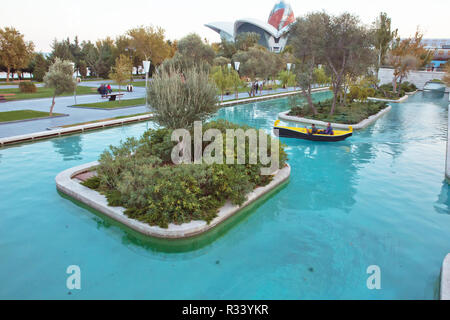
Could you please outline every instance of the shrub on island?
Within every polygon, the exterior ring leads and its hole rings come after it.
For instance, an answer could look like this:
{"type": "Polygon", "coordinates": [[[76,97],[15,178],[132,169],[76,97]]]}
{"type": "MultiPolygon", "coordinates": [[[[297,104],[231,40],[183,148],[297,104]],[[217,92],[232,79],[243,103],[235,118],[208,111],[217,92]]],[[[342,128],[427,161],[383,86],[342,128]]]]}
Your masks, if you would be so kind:
{"type": "MultiPolygon", "coordinates": [[[[204,161],[200,164],[182,164],[174,165],[171,158],[172,152],[177,143],[171,140],[173,129],[160,129],[156,130],[148,130],[140,139],[130,138],[116,147],[112,146],[100,156],[99,165],[96,169],[97,176],[86,181],[85,186],[96,190],[105,195],[110,206],[121,206],[126,208],[125,214],[129,217],[151,225],[167,228],[170,223],[181,224],[196,220],[212,221],[217,215],[218,211],[228,200],[237,205],[243,204],[246,200],[249,193],[259,186],[264,186],[271,182],[273,175],[261,175],[261,169],[266,166],[262,164],[259,151],[261,138],[267,139],[269,146],[274,138],[266,134],[257,137],[258,141],[258,155],[256,164],[237,164],[237,152],[235,152],[235,164],[228,164],[224,156],[228,154],[226,139],[223,139],[223,164],[209,164],[204,161]]],[[[208,129],[218,129],[225,137],[229,129],[241,129],[245,131],[252,128],[245,126],[241,126],[221,120],[205,124],[202,129],[204,134],[208,129]]],[[[287,156],[282,145],[279,145],[279,168],[286,166],[287,156]]],[[[249,139],[245,139],[245,159],[250,159],[252,151],[249,146],[249,139]]],[[[202,152],[209,146],[203,141],[202,152]]],[[[268,156],[273,152],[269,147],[268,156]]],[[[192,144],[192,150],[196,147],[192,144]]]]}
{"type": "MultiPolygon", "coordinates": [[[[315,103],[314,105],[317,111],[317,115],[309,108],[308,104],[299,105],[292,107],[288,115],[290,116],[294,116],[327,122],[346,124],[356,124],[376,114],[388,106],[386,102],[368,101],[363,102],[361,101],[356,101],[348,102],[345,106],[340,105],[336,107],[334,114],[330,115],[330,112],[332,104],[332,99],[315,103]]],[[[353,94],[357,94],[354,91],[353,94]]]]}

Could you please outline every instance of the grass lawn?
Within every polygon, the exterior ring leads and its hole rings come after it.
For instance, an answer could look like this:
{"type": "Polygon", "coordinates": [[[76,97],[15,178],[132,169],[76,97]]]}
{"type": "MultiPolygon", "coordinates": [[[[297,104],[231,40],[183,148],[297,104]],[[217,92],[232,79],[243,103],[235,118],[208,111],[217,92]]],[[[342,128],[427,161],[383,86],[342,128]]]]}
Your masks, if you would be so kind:
{"type": "Polygon", "coordinates": [[[352,102],[351,104],[344,106],[337,105],[333,115],[330,115],[332,100],[328,100],[314,103],[318,113],[315,116],[306,103],[300,106],[293,107],[288,115],[291,116],[295,116],[327,122],[346,124],[356,124],[371,116],[376,114],[388,106],[387,102],[379,102],[369,101],[361,103],[362,102],[352,102]]]}
{"type": "MultiPolygon", "coordinates": [[[[126,90],[126,86],[130,83],[134,86],[132,87],[140,87],[145,88],[145,81],[137,81],[133,82],[128,82],[122,85],[121,87],[126,90]]],[[[118,87],[118,84],[117,83],[113,83],[113,85],[117,85],[118,87]]],[[[150,84],[150,81],[149,82],[150,84]]]]}
{"type": "Polygon", "coordinates": [[[96,103],[84,104],[79,104],[75,106],[77,107],[90,108],[113,109],[122,108],[127,107],[145,105],[145,98],[139,98],[137,99],[121,100],[101,102],[96,103]]]}
{"type": "MultiPolygon", "coordinates": [[[[50,88],[38,87],[36,93],[21,93],[19,88],[11,89],[0,89],[0,94],[15,94],[15,96],[7,96],[6,99],[9,100],[23,100],[30,99],[47,98],[51,98],[53,95],[53,89],[50,88]]],[[[82,86],[77,86],[77,95],[97,94],[97,88],[86,87],[82,86]]],[[[64,96],[73,96],[73,92],[61,95],[64,96]]],[[[116,91],[118,90],[113,90],[116,91]]]]}
{"type": "MultiPolygon", "coordinates": [[[[48,112],[44,112],[31,110],[16,110],[18,111],[14,111],[0,112],[0,123],[3,122],[15,121],[33,119],[37,119],[42,118],[49,117],[49,113],[48,112]]],[[[61,114],[53,113],[53,116],[59,116],[63,114],[61,114]]]]}

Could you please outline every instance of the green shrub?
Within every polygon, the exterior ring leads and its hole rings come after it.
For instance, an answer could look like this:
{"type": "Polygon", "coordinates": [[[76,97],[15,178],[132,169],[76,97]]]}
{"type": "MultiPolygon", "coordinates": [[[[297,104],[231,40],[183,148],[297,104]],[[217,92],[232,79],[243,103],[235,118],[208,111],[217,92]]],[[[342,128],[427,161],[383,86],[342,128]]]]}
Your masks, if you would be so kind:
{"type": "Polygon", "coordinates": [[[95,176],[81,183],[84,186],[88,188],[96,190],[97,189],[100,187],[100,178],[97,176],[95,176]]]}
{"type": "Polygon", "coordinates": [[[329,122],[348,124],[353,124],[358,123],[377,113],[387,107],[387,102],[381,102],[372,101],[362,102],[354,102],[350,103],[346,106],[337,106],[333,115],[330,114],[332,99],[320,102],[315,104],[318,114],[314,115],[306,106],[295,107],[291,109],[289,115],[294,116],[302,117],[329,122]]]}
{"type": "Polygon", "coordinates": [[[30,82],[20,82],[19,84],[19,88],[21,93],[34,93],[38,90],[37,89],[34,83],[30,82]]]}
{"type": "MultiPolygon", "coordinates": [[[[260,170],[263,164],[229,165],[225,164],[201,165],[190,164],[176,165],[171,164],[171,153],[175,143],[171,141],[172,129],[160,129],[146,131],[140,140],[131,138],[123,142],[117,147],[111,146],[100,157],[100,164],[97,169],[98,177],[95,185],[107,198],[109,205],[114,206],[122,206],[126,208],[125,214],[129,217],[149,224],[167,228],[170,223],[180,224],[189,222],[193,220],[203,220],[209,222],[216,217],[219,208],[223,206],[228,200],[237,205],[241,205],[246,199],[248,194],[258,186],[263,186],[271,182],[272,176],[262,176],[260,170]]],[[[225,134],[227,129],[241,129],[246,130],[251,127],[236,125],[222,120],[203,125],[203,131],[214,128],[225,134]]],[[[280,144],[280,168],[285,166],[287,155],[280,144]]],[[[249,155],[248,141],[246,141],[246,154],[247,160],[249,155]]],[[[224,156],[226,153],[226,139],[224,139],[224,156]]],[[[264,136],[270,142],[273,138],[269,135],[264,136]]],[[[203,149],[209,144],[204,142],[203,149]]]]}

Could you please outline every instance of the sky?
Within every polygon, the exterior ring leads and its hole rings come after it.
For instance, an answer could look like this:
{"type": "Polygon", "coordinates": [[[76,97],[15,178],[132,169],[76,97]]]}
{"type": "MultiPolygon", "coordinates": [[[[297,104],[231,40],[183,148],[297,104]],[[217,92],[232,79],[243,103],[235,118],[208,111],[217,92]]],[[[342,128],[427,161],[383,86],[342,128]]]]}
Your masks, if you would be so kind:
{"type": "MultiPolygon", "coordinates": [[[[34,42],[37,51],[50,52],[52,43],[55,38],[61,40],[68,37],[72,40],[76,35],[81,40],[93,41],[110,36],[114,38],[134,27],[154,25],[165,29],[167,38],[172,40],[179,39],[188,34],[194,32],[211,42],[217,42],[221,39],[218,34],[204,26],[205,23],[219,21],[234,21],[241,18],[255,18],[266,22],[276,0],[190,0],[109,0],[105,1],[85,0],[66,1],[56,0],[16,0],[14,1],[2,1],[0,9],[0,28],[12,26],[25,35],[25,39],[34,42]]],[[[346,11],[358,15],[363,23],[371,24],[382,10],[392,18],[393,28],[398,28],[401,37],[412,36],[419,25],[426,38],[450,38],[450,0],[370,0],[323,0],[319,1],[297,0],[290,2],[295,15],[299,16],[309,12],[324,10],[332,14],[338,14],[346,11]]]]}

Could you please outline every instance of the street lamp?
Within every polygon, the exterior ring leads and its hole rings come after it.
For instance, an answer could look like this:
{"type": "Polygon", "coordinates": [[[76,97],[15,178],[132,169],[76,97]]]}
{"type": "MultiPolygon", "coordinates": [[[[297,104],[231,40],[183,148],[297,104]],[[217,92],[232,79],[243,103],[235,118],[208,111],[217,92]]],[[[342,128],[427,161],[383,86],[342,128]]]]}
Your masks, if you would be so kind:
{"type": "Polygon", "coordinates": [[[240,64],[240,62],[234,62],[235,70],[239,72],[240,64]]]}
{"type": "Polygon", "coordinates": [[[146,96],[145,94],[146,100],[146,106],[148,109],[148,79],[151,63],[150,61],[143,61],[143,67],[146,74],[146,86],[145,84],[146,90],[146,96]]]}

